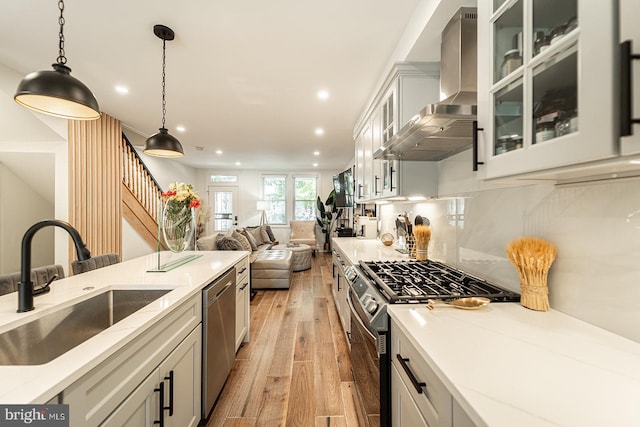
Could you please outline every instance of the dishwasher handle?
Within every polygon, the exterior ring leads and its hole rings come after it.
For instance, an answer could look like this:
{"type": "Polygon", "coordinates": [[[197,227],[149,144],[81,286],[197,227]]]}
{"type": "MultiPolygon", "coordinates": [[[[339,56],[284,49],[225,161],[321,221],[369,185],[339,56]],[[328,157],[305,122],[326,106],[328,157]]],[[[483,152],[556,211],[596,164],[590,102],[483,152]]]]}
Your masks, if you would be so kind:
{"type": "Polygon", "coordinates": [[[222,295],[226,291],[233,285],[234,285],[233,281],[231,281],[225,285],[223,289],[219,291],[216,295],[207,299],[207,305],[210,306],[214,304],[222,295]]]}

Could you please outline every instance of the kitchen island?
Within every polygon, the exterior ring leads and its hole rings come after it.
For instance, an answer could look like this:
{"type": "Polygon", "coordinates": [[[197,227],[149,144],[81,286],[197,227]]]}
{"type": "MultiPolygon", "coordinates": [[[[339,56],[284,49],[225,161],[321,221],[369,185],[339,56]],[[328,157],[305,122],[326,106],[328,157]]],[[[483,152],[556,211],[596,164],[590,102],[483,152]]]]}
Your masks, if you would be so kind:
{"type": "MultiPolygon", "coordinates": [[[[203,251],[178,254],[163,252],[160,256],[161,265],[188,255],[201,255],[200,257],[165,273],[147,272],[158,266],[158,254],[153,254],[53,282],[50,293],[35,297],[35,310],[25,313],[17,313],[17,293],[0,296],[0,334],[7,331],[110,289],[167,289],[171,291],[102,332],[51,361],[40,365],[0,366],[0,404],[46,403],[59,401],[58,395],[70,386],[114,355],[128,346],[132,345],[151,328],[173,313],[188,301],[200,301],[201,290],[207,285],[250,254],[241,251],[203,251]]],[[[199,317],[202,313],[193,313],[194,318],[199,317]]]]}
{"type": "MultiPolygon", "coordinates": [[[[411,371],[423,362],[436,377],[434,387],[430,389],[430,378],[414,378],[419,382],[427,382],[426,393],[416,393],[410,381],[403,379],[407,386],[401,398],[393,398],[392,419],[397,420],[400,404],[407,420],[408,400],[418,413],[415,419],[430,419],[424,413],[420,414],[421,407],[434,408],[435,402],[427,402],[437,385],[441,384],[450,398],[445,410],[454,415],[438,419],[433,425],[509,427],[546,426],[640,426],[640,344],[554,310],[539,312],[527,309],[516,303],[493,303],[482,309],[471,311],[443,308],[428,310],[424,304],[390,304],[387,309],[391,320],[392,351],[400,347],[411,371]],[[456,407],[464,414],[457,418],[456,407]],[[406,341],[397,344],[398,335],[406,341]]],[[[352,263],[362,260],[399,260],[407,258],[376,240],[333,238],[334,249],[352,263]]],[[[400,368],[394,378],[402,378],[404,371],[400,368]]],[[[399,384],[392,380],[392,396],[399,384]]],[[[390,355],[395,362],[398,356],[394,353],[390,355]]]]}

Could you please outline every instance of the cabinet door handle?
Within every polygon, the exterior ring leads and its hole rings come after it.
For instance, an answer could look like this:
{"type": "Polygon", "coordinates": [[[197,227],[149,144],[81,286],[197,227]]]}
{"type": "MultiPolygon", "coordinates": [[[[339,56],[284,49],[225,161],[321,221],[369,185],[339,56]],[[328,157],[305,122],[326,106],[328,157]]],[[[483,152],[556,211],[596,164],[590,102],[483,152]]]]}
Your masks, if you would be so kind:
{"type": "Polygon", "coordinates": [[[621,72],[620,79],[621,101],[621,127],[620,132],[621,136],[629,136],[633,134],[632,124],[640,124],[640,119],[633,117],[633,103],[632,99],[633,93],[632,68],[633,60],[640,60],[640,55],[632,53],[632,41],[628,40],[620,44],[621,52],[621,72]]]}
{"type": "Polygon", "coordinates": [[[362,190],[363,186],[362,184],[358,184],[358,198],[362,198],[362,190]]]}
{"type": "Polygon", "coordinates": [[[405,372],[409,378],[416,390],[419,394],[423,393],[423,389],[426,388],[426,383],[419,381],[411,370],[407,363],[410,360],[407,358],[403,358],[398,352],[397,358],[405,372]]]}
{"type": "Polygon", "coordinates": [[[240,289],[241,291],[245,289],[248,285],[250,283],[246,282],[248,283],[243,284],[240,289]]]}
{"type": "Polygon", "coordinates": [[[374,177],[374,191],[376,195],[380,193],[378,190],[378,182],[380,179],[376,174],[374,177]]]}
{"type": "Polygon", "coordinates": [[[245,272],[247,269],[248,268],[244,267],[237,273],[239,275],[245,272]]]}
{"type": "Polygon", "coordinates": [[[156,425],[157,423],[160,427],[164,427],[164,382],[161,382],[158,387],[154,389],[154,392],[159,392],[159,420],[154,420],[153,424],[156,425]]]}
{"type": "Polygon", "coordinates": [[[395,190],[396,189],[393,185],[393,173],[395,172],[391,163],[389,169],[390,170],[389,175],[389,187],[391,191],[395,190]]]}
{"type": "MultiPolygon", "coordinates": [[[[172,369],[169,374],[169,375],[164,377],[164,380],[169,380],[169,406],[167,407],[163,407],[164,410],[169,410],[169,416],[173,416],[174,408],[174,372],[172,369]]],[[[164,406],[164,401],[163,404],[164,406]]]]}
{"type": "Polygon", "coordinates": [[[484,128],[478,128],[478,121],[473,121],[472,130],[472,137],[473,159],[473,172],[478,171],[478,165],[484,165],[484,162],[478,162],[478,132],[484,130],[484,128]]]}

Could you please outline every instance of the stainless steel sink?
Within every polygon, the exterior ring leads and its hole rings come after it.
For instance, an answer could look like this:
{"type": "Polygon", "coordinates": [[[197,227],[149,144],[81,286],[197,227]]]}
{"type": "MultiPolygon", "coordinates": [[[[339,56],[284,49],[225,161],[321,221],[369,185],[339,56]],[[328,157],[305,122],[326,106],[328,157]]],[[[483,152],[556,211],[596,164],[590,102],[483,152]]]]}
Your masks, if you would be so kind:
{"type": "Polygon", "coordinates": [[[37,365],[47,363],[130,315],[167,293],[172,289],[128,290],[110,290],[15,328],[0,335],[0,365],[37,365]]]}

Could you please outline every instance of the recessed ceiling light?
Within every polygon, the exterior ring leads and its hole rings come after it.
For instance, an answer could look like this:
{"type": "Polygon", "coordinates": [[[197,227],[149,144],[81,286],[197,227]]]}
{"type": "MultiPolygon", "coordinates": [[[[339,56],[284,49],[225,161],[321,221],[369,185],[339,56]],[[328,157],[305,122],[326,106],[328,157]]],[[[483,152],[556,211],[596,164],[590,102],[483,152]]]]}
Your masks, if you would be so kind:
{"type": "Polygon", "coordinates": [[[239,161],[235,163],[236,166],[240,166],[241,165],[241,161],[240,163],[239,161]]]}
{"type": "Polygon", "coordinates": [[[315,130],[315,134],[318,135],[323,135],[324,133],[324,129],[320,128],[316,128],[315,130]]]}
{"type": "Polygon", "coordinates": [[[116,92],[120,94],[127,94],[129,93],[129,89],[127,87],[120,85],[116,85],[115,88],[116,92]]]}
{"type": "Polygon", "coordinates": [[[215,151],[217,155],[219,155],[223,154],[223,151],[219,149],[218,149],[215,151]]]}
{"type": "Polygon", "coordinates": [[[186,130],[184,126],[180,125],[179,125],[177,126],[176,127],[176,131],[181,132],[185,132],[185,130],[186,130]]]}
{"type": "Polygon", "coordinates": [[[628,162],[631,164],[640,164],[640,160],[636,159],[637,160],[632,160],[628,162]]]}
{"type": "Polygon", "coordinates": [[[313,167],[318,167],[318,163],[313,163],[313,167]]]}
{"type": "Polygon", "coordinates": [[[323,100],[325,100],[329,98],[329,92],[326,90],[319,90],[317,93],[317,95],[318,99],[323,100]]]}
{"type": "Polygon", "coordinates": [[[320,154],[320,152],[318,151],[314,151],[313,154],[315,156],[319,156],[320,154]]]}

